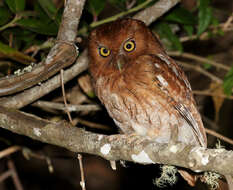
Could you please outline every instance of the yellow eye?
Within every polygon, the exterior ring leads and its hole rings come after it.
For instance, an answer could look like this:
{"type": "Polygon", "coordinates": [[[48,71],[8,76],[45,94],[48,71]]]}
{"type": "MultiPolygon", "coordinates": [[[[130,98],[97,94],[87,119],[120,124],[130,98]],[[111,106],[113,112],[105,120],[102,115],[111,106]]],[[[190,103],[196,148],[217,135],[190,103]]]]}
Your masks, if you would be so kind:
{"type": "Polygon", "coordinates": [[[106,57],[110,55],[110,50],[108,50],[108,49],[104,47],[100,47],[99,49],[99,53],[102,57],[106,57]]]}
{"type": "Polygon", "coordinates": [[[134,50],[135,48],[135,42],[133,41],[129,41],[125,43],[124,46],[124,50],[128,52],[130,52],[134,50]]]}

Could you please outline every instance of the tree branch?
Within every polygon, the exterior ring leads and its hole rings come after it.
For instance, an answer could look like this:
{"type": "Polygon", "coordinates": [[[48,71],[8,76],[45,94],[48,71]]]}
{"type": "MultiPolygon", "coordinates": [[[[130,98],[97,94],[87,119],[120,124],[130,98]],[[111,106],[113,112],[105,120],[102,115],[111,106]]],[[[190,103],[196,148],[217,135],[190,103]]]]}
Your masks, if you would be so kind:
{"type": "Polygon", "coordinates": [[[147,26],[149,25],[162,15],[164,14],[173,7],[179,2],[181,1],[179,0],[161,0],[157,2],[152,6],[143,10],[134,16],[134,18],[143,21],[147,26]]]}
{"type": "MultiPolygon", "coordinates": [[[[23,92],[13,96],[8,97],[4,97],[0,99],[0,105],[10,108],[21,108],[33,102],[43,96],[47,94],[57,88],[60,87],[60,78],[59,74],[38,86],[36,86],[23,92]]],[[[82,72],[87,69],[88,66],[87,51],[84,51],[80,57],[79,55],[78,61],[71,67],[65,71],[64,72],[64,84],[75,77],[82,72]]]]}
{"type": "Polygon", "coordinates": [[[44,81],[55,74],[62,69],[72,64],[76,60],[78,53],[76,47],[74,43],[76,37],[78,25],[85,2],[85,0],[79,1],[75,0],[68,1],[63,14],[61,25],[60,25],[56,44],[52,47],[45,61],[39,64],[32,68],[30,72],[22,73],[19,75],[14,75],[6,77],[0,80],[0,96],[12,94],[23,90],[33,86],[40,82],[44,81]]]}
{"type": "Polygon", "coordinates": [[[211,171],[217,172],[224,175],[233,175],[233,151],[228,151],[224,149],[208,149],[201,147],[197,147],[180,143],[172,144],[163,144],[155,142],[140,136],[115,135],[109,136],[92,133],[72,126],[66,122],[55,123],[32,115],[6,108],[0,106],[0,127],[22,135],[25,135],[36,140],[66,148],[74,152],[79,152],[92,154],[100,156],[108,160],[126,160],[144,164],[151,164],[160,163],[188,168],[192,170],[211,171]]]}

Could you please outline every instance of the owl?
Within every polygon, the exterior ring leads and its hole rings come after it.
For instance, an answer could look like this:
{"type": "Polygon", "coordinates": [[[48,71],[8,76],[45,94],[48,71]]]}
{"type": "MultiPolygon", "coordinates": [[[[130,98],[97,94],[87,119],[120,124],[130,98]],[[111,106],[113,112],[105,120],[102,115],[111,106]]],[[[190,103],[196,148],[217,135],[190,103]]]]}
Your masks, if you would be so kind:
{"type": "Polygon", "coordinates": [[[167,55],[159,40],[157,38],[144,23],[138,20],[127,18],[108,23],[96,28],[90,33],[89,38],[88,50],[89,54],[89,70],[92,77],[96,94],[107,110],[109,114],[123,133],[128,134],[135,134],[143,136],[160,143],[169,143],[173,141],[194,145],[206,147],[207,141],[205,132],[201,118],[194,101],[190,84],[181,68],[167,55]]]}

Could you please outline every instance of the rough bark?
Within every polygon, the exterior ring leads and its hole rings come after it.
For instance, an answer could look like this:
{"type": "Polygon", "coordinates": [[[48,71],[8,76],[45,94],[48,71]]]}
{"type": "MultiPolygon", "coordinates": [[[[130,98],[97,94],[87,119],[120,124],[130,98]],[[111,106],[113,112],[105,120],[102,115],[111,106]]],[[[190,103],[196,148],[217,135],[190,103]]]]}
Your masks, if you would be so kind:
{"type": "Polygon", "coordinates": [[[138,136],[117,135],[107,136],[105,135],[92,133],[72,126],[66,122],[55,123],[32,115],[15,110],[2,107],[0,107],[0,127],[11,131],[18,134],[25,135],[33,139],[62,147],[74,152],[88,153],[100,156],[108,160],[126,160],[144,164],[151,164],[160,163],[188,168],[195,171],[213,171],[225,175],[233,175],[233,151],[228,151],[224,149],[209,149],[201,147],[197,147],[180,143],[163,144],[138,136]]]}

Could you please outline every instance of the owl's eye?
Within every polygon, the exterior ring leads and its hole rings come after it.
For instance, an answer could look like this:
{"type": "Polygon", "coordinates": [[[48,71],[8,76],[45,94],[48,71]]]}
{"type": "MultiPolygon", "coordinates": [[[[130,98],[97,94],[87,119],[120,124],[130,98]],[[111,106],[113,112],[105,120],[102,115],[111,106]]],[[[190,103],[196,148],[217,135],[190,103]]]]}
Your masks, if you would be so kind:
{"type": "Polygon", "coordinates": [[[100,47],[99,49],[99,53],[102,57],[106,57],[110,55],[110,50],[105,47],[100,47]]]}
{"type": "Polygon", "coordinates": [[[125,46],[123,46],[125,51],[130,52],[134,50],[135,48],[135,43],[132,39],[131,41],[127,41],[124,45],[125,46]]]}

